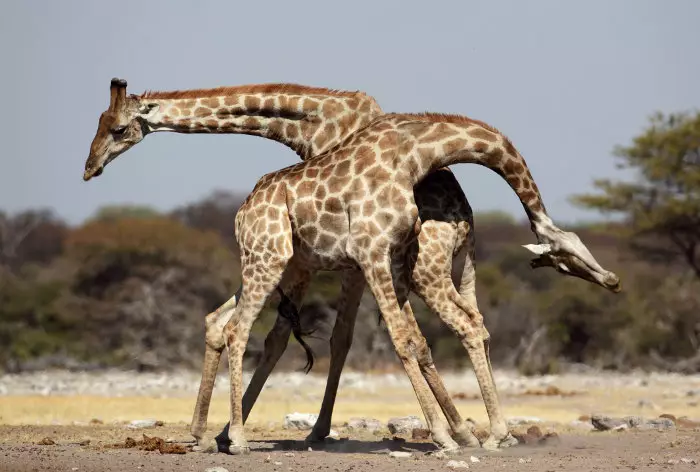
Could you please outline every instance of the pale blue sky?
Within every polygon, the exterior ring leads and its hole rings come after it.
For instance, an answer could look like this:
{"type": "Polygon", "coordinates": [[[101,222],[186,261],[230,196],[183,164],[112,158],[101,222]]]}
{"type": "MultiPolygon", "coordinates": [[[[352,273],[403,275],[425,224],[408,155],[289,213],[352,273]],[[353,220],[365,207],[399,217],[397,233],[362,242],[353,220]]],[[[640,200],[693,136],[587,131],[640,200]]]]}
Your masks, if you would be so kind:
{"type": "MultiPolygon", "coordinates": [[[[74,224],[79,222],[101,205],[119,203],[144,204],[165,210],[202,197],[217,188],[248,192],[261,175],[296,162],[296,154],[276,143],[253,137],[161,134],[150,136],[109,166],[101,177],[87,183],[80,179],[98,118],[107,105],[109,81],[114,76],[127,79],[131,94],[148,89],[181,89],[282,81],[344,89],[360,89],[375,96],[385,111],[431,111],[459,113],[489,122],[507,134],[526,158],[554,220],[569,222],[596,216],[573,208],[567,200],[569,194],[590,190],[593,178],[615,175],[612,146],[629,142],[655,110],[669,112],[696,108],[700,103],[700,1],[587,0],[583,1],[348,1],[240,2],[23,0],[3,2],[0,20],[1,93],[4,113],[0,114],[0,209],[13,212],[32,207],[50,207],[74,224]]],[[[514,194],[494,173],[479,166],[463,164],[453,167],[475,211],[503,210],[523,218],[524,214],[514,194]]]]}

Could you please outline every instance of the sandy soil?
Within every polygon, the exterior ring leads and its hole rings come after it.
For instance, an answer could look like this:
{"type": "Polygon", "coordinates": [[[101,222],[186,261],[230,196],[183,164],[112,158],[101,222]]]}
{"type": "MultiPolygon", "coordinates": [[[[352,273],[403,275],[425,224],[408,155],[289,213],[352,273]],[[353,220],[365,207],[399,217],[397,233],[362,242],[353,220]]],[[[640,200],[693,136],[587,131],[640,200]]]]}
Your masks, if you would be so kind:
{"type": "MultiPolygon", "coordinates": [[[[116,372],[77,373],[50,372],[0,377],[0,471],[120,471],[132,470],[203,471],[210,467],[224,467],[230,472],[264,470],[286,472],[297,470],[364,471],[450,470],[448,460],[465,460],[471,470],[623,470],[700,469],[700,449],[700,423],[664,430],[630,430],[619,432],[594,432],[589,420],[579,421],[580,416],[599,413],[617,416],[635,415],[653,419],[664,413],[700,420],[700,377],[663,374],[606,374],[593,372],[526,378],[507,372],[495,373],[504,409],[513,433],[523,434],[534,423],[545,433],[556,432],[558,437],[539,445],[525,444],[497,453],[474,449],[444,460],[431,455],[435,448],[428,440],[393,439],[386,429],[376,433],[349,431],[343,425],[352,416],[374,417],[385,423],[391,416],[422,415],[409,384],[401,374],[344,374],[332,425],[340,437],[310,451],[303,440],[307,432],[286,430],[282,426],[284,415],[294,411],[316,413],[320,405],[325,381],[324,375],[277,374],[271,377],[245,426],[253,451],[245,457],[190,452],[188,430],[199,379],[197,373],[143,374],[116,372]],[[148,418],[162,420],[165,425],[137,430],[127,428],[129,421],[148,418]],[[151,440],[151,450],[139,443],[144,435],[165,440],[158,444],[151,440]],[[391,458],[389,451],[410,451],[411,458],[391,458]],[[170,454],[173,444],[185,454],[170,454]],[[131,448],[121,447],[131,437],[131,448]]],[[[445,374],[444,378],[462,415],[475,421],[479,430],[484,432],[488,422],[472,372],[445,374]]],[[[220,430],[228,415],[226,378],[219,380],[210,415],[210,431],[220,430]]]]}
{"type": "Polygon", "coordinates": [[[194,471],[202,471],[211,467],[223,467],[230,471],[304,471],[308,470],[355,471],[375,470],[379,471],[450,470],[448,460],[464,460],[472,470],[545,471],[574,470],[661,470],[669,468],[676,470],[697,470],[699,466],[691,461],[700,459],[700,432],[680,429],[668,432],[640,431],[563,434],[556,440],[543,445],[521,445],[499,452],[492,453],[481,450],[470,450],[445,459],[435,458],[430,453],[435,448],[427,441],[399,441],[366,434],[337,440],[309,451],[301,432],[250,430],[252,453],[246,456],[195,453],[171,454],[144,451],[137,448],[110,448],[115,443],[123,444],[127,437],[141,440],[141,434],[178,439],[187,437],[186,425],[166,426],[147,430],[129,431],[117,426],[25,426],[0,428],[0,471],[194,471]],[[391,458],[388,451],[407,451],[412,453],[411,458],[391,458]],[[56,441],[54,445],[36,445],[46,437],[56,441]],[[471,456],[476,457],[480,462],[472,462],[471,456]]]}

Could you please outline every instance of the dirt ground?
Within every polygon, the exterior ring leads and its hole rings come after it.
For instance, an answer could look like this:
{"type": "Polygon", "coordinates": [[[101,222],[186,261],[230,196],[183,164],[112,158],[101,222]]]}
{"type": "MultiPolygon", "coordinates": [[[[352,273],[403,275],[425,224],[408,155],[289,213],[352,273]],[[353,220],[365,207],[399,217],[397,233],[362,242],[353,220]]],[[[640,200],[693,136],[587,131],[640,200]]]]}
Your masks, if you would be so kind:
{"type": "Polygon", "coordinates": [[[80,426],[0,426],[0,471],[202,471],[211,467],[223,467],[230,471],[295,471],[318,470],[343,471],[426,471],[451,470],[447,465],[450,460],[465,461],[471,470],[536,470],[540,471],[579,470],[609,471],[614,470],[697,470],[700,466],[690,461],[700,459],[700,431],[679,429],[665,432],[645,431],[566,433],[542,445],[521,445],[498,452],[488,452],[474,449],[443,459],[433,457],[434,446],[427,441],[399,440],[369,434],[344,436],[309,450],[303,441],[304,433],[281,430],[262,431],[258,428],[248,429],[252,450],[251,455],[241,456],[196,453],[174,454],[140,450],[138,446],[130,448],[113,448],[114,444],[124,445],[126,439],[142,440],[142,434],[173,440],[188,440],[187,425],[182,424],[139,430],[127,430],[124,426],[104,425],[80,426]],[[388,451],[407,451],[413,453],[411,458],[391,458],[388,451]],[[45,437],[55,441],[53,445],[38,445],[45,437]],[[471,456],[476,457],[479,462],[472,462],[471,456]]]}
{"type": "MultiPolygon", "coordinates": [[[[402,375],[345,373],[332,419],[339,438],[309,449],[303,440],[307,432],[283,429],[284,414],[295,412],[317,413],[326,381],[323,374],[306,376],[284,373],[270,377],[245,427],[252,450],[251,455],[237,456],[191,452],[191,437],[188,431],[199,379],[198,373],[143,374],[128,372],[67,373],[61,372],[0,376],[0,471],[202,471],[215,466],[233,471],[378,471],[449,470],[448,461],[465,461],[470,470],[536,470],[540,472],[584,470],[700,470],[700,376],[657,374],[582,373],[528,378],[502,371],[495,373],[505,414],[514,433],[522,435],[534,424],[545,434],[555,432],[557,436],[543,443],[523,444],[495,453],[476,448],[442,460],[431,453],[436,450],[430,441],[394,438],[385,427],[377,433],[350,431],[343,425],[352,417],[373,417],[385,424],[391,417],[413,415],[423,418],[410,386],[402,375]],[[631,415],[650,419],[669,414],[694,420],[663,431],[630,429],[618,432],[593,432],[590,420],[580,418],[594,413],[620,417],[631,415]],[[145,429],[128,429],[130,421],[152,418],[165,424],[145,429]],[[390,451],[411,451],[410,458],[390,458],[390,451]]],[[[466,371],[443,376],[463,417],[472,419],[482,434],[489,424],[473,373],[466,371]]],[[[228,416],[228,391],[224,377],[215,391],[209,418],[209,431],[220,431],[228,416]]]]}

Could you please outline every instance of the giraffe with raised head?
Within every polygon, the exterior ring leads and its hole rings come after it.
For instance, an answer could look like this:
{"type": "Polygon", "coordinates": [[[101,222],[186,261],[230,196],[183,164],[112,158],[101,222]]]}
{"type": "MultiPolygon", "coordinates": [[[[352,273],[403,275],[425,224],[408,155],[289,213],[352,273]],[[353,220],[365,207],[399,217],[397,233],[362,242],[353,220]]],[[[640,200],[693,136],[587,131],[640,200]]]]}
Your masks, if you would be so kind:
{"type": "MultiPolygon", "coordinates": [[[[474,302],[467,297],[460,297],[449,277],[440,277],[440,265],[447,263],[439,257],[423,262],[419,253],[415,258],[406,257],[419,227],[419,212],[412,191],[430,172],[455,162],[474,162],[488,166],[501,174],[516,191],[527,211],[540,244],[531,248],[540,253],[533,265],[551,265],[561,272],[581,277],[615,291],[620,288],[616,275],[602,269],[575,235],[559,230],[548,217],[525,163],[506,138],[482,123],[460,117],[440,115],[391,115],[380,117],[330,152],[300,164],[266,176],[260,181],[236,217],[237,237],[242,250],[244,284],[232,317],[225,328],[231,378],[232,412],[230,434],[232,453],[247,450],[242,428],[241,387],[241,359],[250,327],[266,299],[283,278],[286,269],[301,260],[304,267],[317,269],[360,268],[375,295],[397,351],[418,394],[416,375],[420,373],[422,354],[417,352],[418,366],[410,347],[412,329],[401,315],[395,289],[404,307],[409,283],[408,276],[425,291],[417,291],[426,301],[461,338],[472,360],[492,425],[491,435],[487,443],[496,445],[508,439],[508,432],[500,411],[484,341],[487,337],[481,316],[474,302]],[[379,207],[374,203],[378,196],[387,203],[379,207]],[[406,268],[405,260],[416,261],[413,267],[406,268]]],[[[113,105],[121,112],[103,115],[99,129],[86,168],[86,179],[100,172],[107,162],[141,139],[158,103],[135,103],[127,105],[117,92],[113,105]],[[127,145],[115,144],[130,126],[127,145]],[[109,137],[107,145],[99,141],[101,131],[109,137]],[[129,117],[125,126],[114,115],[129,117]]],[[[423,410],[430,425],[435,412],[423,410]]]]}

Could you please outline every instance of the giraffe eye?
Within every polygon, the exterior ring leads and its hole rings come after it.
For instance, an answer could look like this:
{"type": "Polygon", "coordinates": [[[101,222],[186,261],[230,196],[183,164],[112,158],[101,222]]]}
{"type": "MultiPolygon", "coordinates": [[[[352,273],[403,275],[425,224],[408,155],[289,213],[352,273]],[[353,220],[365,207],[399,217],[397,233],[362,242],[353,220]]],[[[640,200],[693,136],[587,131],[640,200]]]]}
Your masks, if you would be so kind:
{"type": "Polygon", "coordinates": [[[112,133],[115,135],[119,136],[123,134],[125,131],[127,127],[124,125],[125,126],[120,126],[112,129],[112,133]]]}

